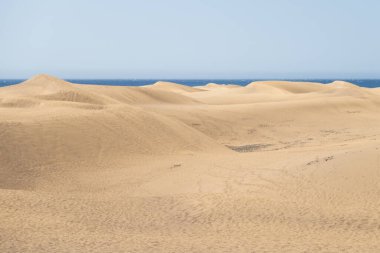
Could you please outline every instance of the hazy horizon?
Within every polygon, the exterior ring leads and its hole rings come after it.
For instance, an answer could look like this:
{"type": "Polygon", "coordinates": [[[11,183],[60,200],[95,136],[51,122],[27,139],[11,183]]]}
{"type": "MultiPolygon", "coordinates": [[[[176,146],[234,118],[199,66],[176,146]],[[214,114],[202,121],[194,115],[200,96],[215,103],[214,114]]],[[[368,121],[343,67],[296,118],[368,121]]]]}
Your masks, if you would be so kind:
{"type": "Polygon", "coordinates": [[[310,76],[304,77],[271,77],[246,77],[238,78],[240,77],[231,78],[225,77],[227,78],[214,77],[216,78],[210,77],[200,78],[194,77],[196,78],[188,77],[183,78],[169,77],[149,77],[145,78],[143,77],[139,78],[127,77],[100,77],[94,78],[89,76],[87,77],[63,77],[55,75],[52,75],[48,73],[38,73],[33,75],[25,77],[12,77],[2,78],[0,75],[0,80],[26,80],[41,74],[45,74],[56,77],[60,79],[69,80],[269,80],[328,80],[380,80],[380,76],[378,77],[333,77],[335,76],[329,77],[319,77],[315,76],[309,77],[310,76]]]}
{"type": "Polygon", "coordinates": [[[316,2],[298,0],[270,1],[202,1],[180,2],[172,0],[154,1],[122,1],[118,0],[104,1],[75,0],[57,1],[37,0],[29,1],[16,0],[0,2],[0,79],[25,79],[37,74],[45,73],[66,79],[283,79],[380,79],[380,51],[377,47],[380,43],[380,35],[376,31],[380,18],[377,14],[380,6],[380,2],[372,0],[360,1],[351,0],[321,1],[316,2]]]}

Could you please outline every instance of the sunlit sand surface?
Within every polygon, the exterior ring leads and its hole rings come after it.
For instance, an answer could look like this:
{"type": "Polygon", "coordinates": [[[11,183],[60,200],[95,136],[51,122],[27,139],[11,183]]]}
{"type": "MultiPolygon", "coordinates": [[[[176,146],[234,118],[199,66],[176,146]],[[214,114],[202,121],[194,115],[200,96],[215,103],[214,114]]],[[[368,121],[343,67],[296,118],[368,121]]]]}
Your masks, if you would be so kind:
{"type": "Polygon", "coordinates": [[[120,87],[74,84],[46,75],[39,75],[21,84],[0,88],[0,252],[31,252],[139,252],[143,253],[194,252],[380,252],[380,90],[359,87],[353,84],[339,81],[328,84],[271,81],[251,83],[247,86],[209,84],[205,86],[191,87],[166,82],[140,87],[120,87]]]}

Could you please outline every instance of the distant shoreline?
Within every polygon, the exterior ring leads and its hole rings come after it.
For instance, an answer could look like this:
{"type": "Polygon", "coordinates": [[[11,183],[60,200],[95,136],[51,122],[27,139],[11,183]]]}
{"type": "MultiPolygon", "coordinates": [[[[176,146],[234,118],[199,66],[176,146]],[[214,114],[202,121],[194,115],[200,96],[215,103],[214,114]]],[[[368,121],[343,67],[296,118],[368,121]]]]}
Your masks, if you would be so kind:
{"type": "MultiPolygon", "coordinates": [[[[349,82],[357,85],[362,87],[373,88],[380,87],[380,79],[316,79],[273,79],[267,78],[269,79],[64,79],[70,82],[81,84],[109,85],[112,86],[140,86],[152,84],[158,81],[165,81],[177,83],[189,86],[196,86],[205,85],[209,83],[226,84],[234,84],[244,86],[252,82],[257,81],[273,80],[294,81],[307,82],[330,83],[336,80],[340,80],[349,82]]],[[[0,79],[0,87],[21,83],[27,79],[0,79]]]]}

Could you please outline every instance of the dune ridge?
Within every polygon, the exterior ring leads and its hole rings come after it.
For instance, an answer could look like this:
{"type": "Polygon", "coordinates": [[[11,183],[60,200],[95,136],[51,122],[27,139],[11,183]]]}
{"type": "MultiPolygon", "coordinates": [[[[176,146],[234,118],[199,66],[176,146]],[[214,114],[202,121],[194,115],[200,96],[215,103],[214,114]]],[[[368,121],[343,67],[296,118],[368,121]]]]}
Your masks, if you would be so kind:
{"type": "Polygon", "coordinates": [[[246,86],[211,84],[195,87],[165,82],[139,87],[119,87],[75,84],[47,75],[38,75],[20,84],[0,88],[0,218],[0,252],[288,252],[380,252],[379,184],[380,178],[380,89],[364,88],[342,81],[325,84],[305,82],[267,81],[254,82],[246,86]]]}

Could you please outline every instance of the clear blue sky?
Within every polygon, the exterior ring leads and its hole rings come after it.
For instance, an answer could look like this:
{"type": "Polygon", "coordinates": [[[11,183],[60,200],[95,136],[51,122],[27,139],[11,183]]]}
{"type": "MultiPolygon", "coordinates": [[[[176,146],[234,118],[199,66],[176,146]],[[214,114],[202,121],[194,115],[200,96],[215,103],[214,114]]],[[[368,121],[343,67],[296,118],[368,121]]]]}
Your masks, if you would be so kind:
{"type": "Polygon", "coordinates": [[[24,78],[40,73],[46,73],[65,78],[311,78],[315,77],[328,78],[340,77],[347,78],[380,77],[380,0],[188,0],[44,0],[0,0],[0,78],[24,78]]]}

